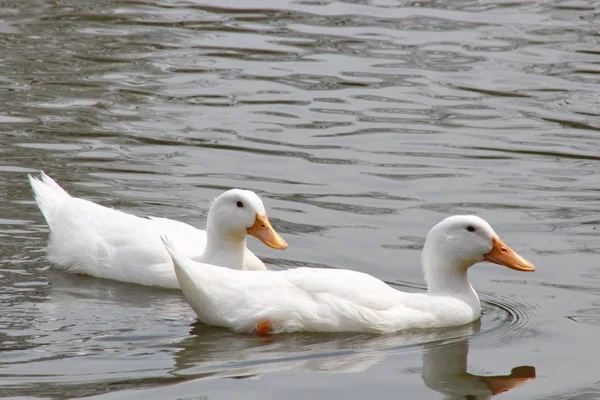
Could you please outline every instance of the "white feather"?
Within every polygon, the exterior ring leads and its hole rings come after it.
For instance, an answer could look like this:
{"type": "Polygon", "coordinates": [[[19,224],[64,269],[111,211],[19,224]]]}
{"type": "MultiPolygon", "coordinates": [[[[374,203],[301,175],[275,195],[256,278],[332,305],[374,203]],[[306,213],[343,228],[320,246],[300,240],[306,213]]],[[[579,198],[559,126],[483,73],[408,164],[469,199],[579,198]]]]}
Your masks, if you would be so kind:
{"type": "Polygon", "coordinates": [[[432,229],[427,239],[424,252],[437,254],[424,256],[424,265],[430,289],[428,293],[406,293],[394,289],[378,279],[367,274],[348,270],[309,268],[299,268],[281,271],[237,271],[191,260],[174,242],[164,239],[165,246],[174,262],[176,274],[184,294],[202,322],[242,332],[252,332],[260,323],[269,322],[274,333],[297,331],[319,331],[342,332],[347,331],[384,333],[416,328],[432,328],[463,325],[479,318],[481,310],[478,297],[468,281],[465,265],[480,261],[491,250],[493,231],[485,221],[473,216],[449,217],[432,229]],[[474,224],[478,233],[470,233],[464,228],[474,224]]]}
{"type": "Polygon", "coordinates": [[[50,228],[50,235],[46,256],[57,268],[98,277],[159,287],[178,288],[179,284],[174,273],[172,261],[161,242],[160,234],[166,234],[177,243],[177,247],[186,257],[231,268],[253,270],[266,270],[265,265],[246,247],[244,230],[254,222],[256,212],[265,215],[264,205],[256,194],[245,190],[233,189],[219,196],[211,206],[208,231],[214,239],[207,248],[207,231],[195,228],[185,223],[164,218],[144,218],[129,214],[82,199],[71,196],[46,174],[41,171],[41,178],[29,176],[29,180],[35,195],[36,201],[50,228]],[[243,199],[246,205],[245,210],[236,210],[234,199],[243,199]],[[239,228],[242,234],[234,237],[226,233],[225,224],[227,229],[239,228]],[[235,209],[230,213],[229,205],[235,209]]]}

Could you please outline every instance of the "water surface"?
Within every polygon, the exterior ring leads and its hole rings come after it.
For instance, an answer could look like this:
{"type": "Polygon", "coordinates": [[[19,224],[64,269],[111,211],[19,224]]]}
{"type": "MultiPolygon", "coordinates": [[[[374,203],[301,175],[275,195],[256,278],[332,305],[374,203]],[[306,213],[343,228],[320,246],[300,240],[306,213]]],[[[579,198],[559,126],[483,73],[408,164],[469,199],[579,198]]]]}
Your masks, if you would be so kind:
{"type": "Polygon", "coordinates": [[[25,0],[6,2],[0,11],[0,197],[0,396],[20,398],[173,399],[261,398],[404,398],[489,398],[481,389],[482,377],[534,373],[536,378],[501,398],[599,398],[597,338],[600,322],[600,243],[599,239],[600,93],[599,11],[595,2],[403,1],[106,1],[95,4],[25,0]],[[505,242],[538,266],[535,274],[525,274],[488,264],[475,266],[469,275],[484,305],[482,322],[458,329],[385,336],[296,334],[264,339],[199,325],[181,293],[53,272],[43,255],[48,230],[34,202],[26,175],[45,170],[73,194],[139,215],[165,216],[203,227],[209,202],[228,187],[252,189],[264,199],[272,222],[291,245],[285,252],[272,250],[250,238],[248,246],[274,269],[307,265],[347,268],[370,273],[406,291],[424,290],[418,255],[428,228],[451,213],[474,213],[489,221],[505,242]]]}

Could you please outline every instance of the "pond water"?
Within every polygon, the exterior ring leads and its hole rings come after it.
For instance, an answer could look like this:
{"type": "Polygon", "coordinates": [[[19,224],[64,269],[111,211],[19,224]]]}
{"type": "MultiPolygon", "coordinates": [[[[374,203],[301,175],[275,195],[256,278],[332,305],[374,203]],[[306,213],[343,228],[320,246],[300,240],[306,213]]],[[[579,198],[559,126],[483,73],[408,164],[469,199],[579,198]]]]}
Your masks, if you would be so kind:
{"type": "Polygon", "coordinates": [[[311,1],[109,1],[98,2],[21,0],[4,2],[0,11],[0,305],[0,396],[13,398],[176,399],[307,399],[353,398],[489,399],[489,381],[501,382],[503,374],[530,379],[501,399],[599,399],[600,269],[600,11],[594,1],[311,1]],[[43,255],[48,229],[32,198],[26,174],[44,170],[74,195],[139,215],[165,216],[203,227],[210,200],[231,186],[252,189],[263,198],[273,224],[291,246],[285,252],[272,250],[251,238],[248,246],[273,269],[313,266],[353,269],[371,274],[405,291],[424,290],[419,251],[429,228],[451,213],[474,213],[486,219],[509,245],[535,264],[538,271],[529,275],[486,263],[471,268],[470,278],[484,305],[482,321],[454,329],[381,336],[373,335],[292,334],[265,338],[236,334],[196,322],[195,315],[180,293],[53,271],[43,255]]]}

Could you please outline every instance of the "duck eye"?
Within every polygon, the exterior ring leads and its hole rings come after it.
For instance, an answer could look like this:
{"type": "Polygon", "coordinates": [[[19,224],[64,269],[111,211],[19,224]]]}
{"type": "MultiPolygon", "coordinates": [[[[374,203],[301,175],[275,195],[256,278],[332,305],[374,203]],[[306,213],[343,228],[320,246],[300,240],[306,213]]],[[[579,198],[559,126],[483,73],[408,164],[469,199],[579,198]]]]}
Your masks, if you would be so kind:
{"type": "Polygon", "coordinates": [[[236,207],[243,208],[244,206],[242,202],[238,200],[236,204],[238,206],[236,207]]]}
{"type": "Polygon", "coordinates": [[[471,232],[475,232],[477,230],[472,226],[468,226],[466,227],[467,231],[471,232]]]}

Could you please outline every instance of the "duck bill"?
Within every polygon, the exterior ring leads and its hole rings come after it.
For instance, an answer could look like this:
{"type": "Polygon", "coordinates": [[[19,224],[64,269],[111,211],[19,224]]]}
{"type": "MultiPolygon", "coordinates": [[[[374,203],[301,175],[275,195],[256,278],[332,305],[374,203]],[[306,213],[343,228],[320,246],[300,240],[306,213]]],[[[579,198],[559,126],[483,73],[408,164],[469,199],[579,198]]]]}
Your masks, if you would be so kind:
{"type": "Polygon", "coordinates": [[[256,218],[254,224],[249,228],[247,228],[247,233],[257,238],[263,242],[263,243],[272,248],[281,250],[285,250],[288,246],[287,242],[275,231],[270,222],[267,216],[261,216],[258,214],[256,214],[256,218]]]}
{"type": "Polygon", "coordinates": [[[531,272],[535,271],[535,266],[517,253],[504,243],[497,237],[492,237],[493,247],[491,251],[484,256],[484,260],[493,263],[505,266],[514,270],[527,272],[531,272]]]}

